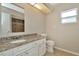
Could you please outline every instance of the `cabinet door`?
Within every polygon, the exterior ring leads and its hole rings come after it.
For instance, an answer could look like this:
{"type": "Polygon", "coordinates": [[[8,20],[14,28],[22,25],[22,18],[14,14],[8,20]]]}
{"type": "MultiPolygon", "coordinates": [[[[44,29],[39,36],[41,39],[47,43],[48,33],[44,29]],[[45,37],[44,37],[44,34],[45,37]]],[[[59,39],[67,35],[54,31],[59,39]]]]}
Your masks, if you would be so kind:
{"type": "Polygon", "coordinates": [[[39,56],[42,56],[44,53],[44,46],[41,44],[39,47],[39,56]]]}
{"type": "Polygon", "coordinates": [[[17,56],[29,56],[29,53],[26,51],[23,52],[22,50],[22,52],[16,55],[17,56]]]}
{"type": "Polygon", "coordinates": [[[38,46],[34,47],[33,51],[34,49],[34,56],[38,56],[39,55],[38,52],[38,46]]]}
{"type": "Polygon", "coordinates": [[[46,50],[46,41],[44,39],[41,43],[40,41],[39,50],[39,56],[41,56],[45,54],[46,50]]]}
{"type": "Polygon", "coordinates": [[[0,56],[13,56],[13,50],[11,49],[12,50],[8,50],[0,53],[0,56]]]}
{"type": "Polygon", "coordinates": [[[31,48],[33,49],[28,50],[29,57],[30,56],[38,56],[38,48],[36,47],[31,48]]]}

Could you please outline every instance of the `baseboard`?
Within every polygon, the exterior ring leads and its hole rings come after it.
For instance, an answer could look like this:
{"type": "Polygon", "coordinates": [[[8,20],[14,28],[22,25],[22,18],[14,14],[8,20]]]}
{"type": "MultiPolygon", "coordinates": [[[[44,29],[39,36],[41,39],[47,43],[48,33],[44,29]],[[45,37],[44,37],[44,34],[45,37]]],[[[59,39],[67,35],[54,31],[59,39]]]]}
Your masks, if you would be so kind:
{"type": "Polygon", "coordinates": [[[71,51],[61,48],[57,47],[55,47],[56,49],[64,51],[75,55],[79,56],[79,53],[78,53],[71,51]]]}

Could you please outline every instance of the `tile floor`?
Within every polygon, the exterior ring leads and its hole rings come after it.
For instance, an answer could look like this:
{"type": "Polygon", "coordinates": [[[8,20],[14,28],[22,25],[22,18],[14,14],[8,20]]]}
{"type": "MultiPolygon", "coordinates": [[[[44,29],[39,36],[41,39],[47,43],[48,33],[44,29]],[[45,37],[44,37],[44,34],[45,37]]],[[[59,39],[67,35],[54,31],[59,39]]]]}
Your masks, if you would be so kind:
{"type": "Polygon", "coordinates": [[[52,53],[46,52],[45,56],[77,56],[72,54],[71,54],[57,49],[54,49],[54,53],[52,53]]]}

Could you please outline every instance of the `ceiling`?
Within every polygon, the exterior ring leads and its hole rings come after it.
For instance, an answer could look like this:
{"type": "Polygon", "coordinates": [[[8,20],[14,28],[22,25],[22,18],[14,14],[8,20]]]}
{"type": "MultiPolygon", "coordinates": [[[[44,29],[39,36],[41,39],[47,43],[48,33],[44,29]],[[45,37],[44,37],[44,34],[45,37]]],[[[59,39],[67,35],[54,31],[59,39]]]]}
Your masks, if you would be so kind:
{"type": "MultiPolygon", "coordinates": [[[[53,11],[54,10],[54,6],[58,4],[59,3],[38,3],[41,7],[42,5],[42,11],[40,10],[38,10],[45,14],[47,14],[53,11]],[[45,6],[44,7],[44,5],[45,5],[45,6]]],[[[31,4],[25,3],[14,3],[17,5],[23,8],[24,8],[29,5],[32,7],[35,7],[30,5],[31,4]]]]}

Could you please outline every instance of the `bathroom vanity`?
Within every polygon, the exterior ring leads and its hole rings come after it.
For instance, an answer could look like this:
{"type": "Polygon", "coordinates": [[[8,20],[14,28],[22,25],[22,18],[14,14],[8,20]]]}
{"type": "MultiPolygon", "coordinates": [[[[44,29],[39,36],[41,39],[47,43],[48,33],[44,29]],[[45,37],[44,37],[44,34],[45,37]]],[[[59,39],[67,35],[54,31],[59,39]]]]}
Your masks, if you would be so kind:
{"type": "Polygon", "coordinates": [[[46,38],[42,36],[35,34],[31,34],[33,35],[28,35],[21,38],[20,36],[20,39],[10,39],[10,38],[5,41],[4,40],[0,41],[0,56],[41,56],[45,54],[46,50],[46,38]]]}

